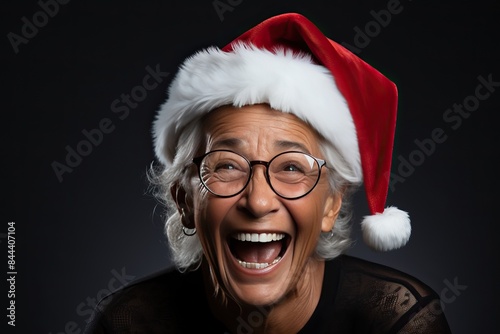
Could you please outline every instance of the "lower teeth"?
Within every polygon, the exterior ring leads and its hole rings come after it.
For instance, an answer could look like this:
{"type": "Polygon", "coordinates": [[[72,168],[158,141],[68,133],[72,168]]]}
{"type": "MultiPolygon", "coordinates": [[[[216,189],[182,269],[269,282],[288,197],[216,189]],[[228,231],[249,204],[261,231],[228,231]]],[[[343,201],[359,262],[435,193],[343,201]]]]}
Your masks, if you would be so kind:
{"type": "Polygon", "coordinates": [[[238,261],[241,266],[245,268],[252,269],[262,269],[274,264],[278,262],[281,258],[279,255],[272,263],[257,263],[247,262],[239,260],[238,261]]]}

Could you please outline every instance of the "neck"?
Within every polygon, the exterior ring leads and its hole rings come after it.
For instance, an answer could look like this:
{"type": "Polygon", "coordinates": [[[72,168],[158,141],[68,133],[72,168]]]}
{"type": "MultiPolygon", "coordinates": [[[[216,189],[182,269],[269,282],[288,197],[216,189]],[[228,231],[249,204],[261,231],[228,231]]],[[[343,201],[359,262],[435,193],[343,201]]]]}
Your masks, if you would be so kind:
{"type": "Polygon", "coordinates": [[[323,260],[310,259],[307,263],[301,278],[280,302],[272,305],[264,306],[259,306],[236,303],[234,299],[221,290],[216,293],[208,265],[202,265],[208,300],[212,311],[217,318],[229,329],[231,333],[271,333],[275,334],[286,333],[294,333],[299,331],[307,322],[313,313],[319,301],[323,282],[324,270],[325,264],[323,260]]]}

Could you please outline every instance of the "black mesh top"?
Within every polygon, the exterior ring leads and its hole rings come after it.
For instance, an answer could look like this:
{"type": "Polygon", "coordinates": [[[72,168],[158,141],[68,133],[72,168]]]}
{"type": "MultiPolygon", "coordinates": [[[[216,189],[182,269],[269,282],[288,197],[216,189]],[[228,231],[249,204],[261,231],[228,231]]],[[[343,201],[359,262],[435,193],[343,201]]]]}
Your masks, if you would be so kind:
{"type": "MultiPolygon", "coordinates": [[[[326,262],[322,293],[318,304],[312,316],[299,333],[426,333],[451,333],[449,326],[440,306],[439,297],[431,288],[412,276],[389,267],[346,255],[342,255],[335,259],[326,262]]],[[[195,333],[200,331],[214,333],[229,333],[225,327],[213,316],[207,302],[200,270],[181,273],[172,267],[132,283],[102,299],[99,303],[85,331],[86,334],[114,333],[195,333]]],[[[252,319],[243,320],[238,328],[240,333],[252,333],[252,319]]]]}

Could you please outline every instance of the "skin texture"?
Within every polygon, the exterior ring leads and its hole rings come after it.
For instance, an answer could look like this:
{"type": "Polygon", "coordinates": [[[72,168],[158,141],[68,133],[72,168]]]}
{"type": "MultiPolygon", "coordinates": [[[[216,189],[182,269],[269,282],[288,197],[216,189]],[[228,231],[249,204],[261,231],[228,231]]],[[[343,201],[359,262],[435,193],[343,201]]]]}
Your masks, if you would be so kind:
{"type": "MultiPolygon", "coordinates": [[[[184,225],[189,228],[196,227],[197,233],[194,237],[200,238],[204,253],[203,269],[205,274],[209,300],[214,313],[235,333],[241,325],[241,320],[257,311],[266,320],[252,322],[253,332],[282,333],[296,332],[305,324],[317,305],[323,280],[324,261],[313,256],[320,232],[331,232],[341,204],[341,197],[332,195],[328,184],[327,173],[333,172],[323,167],[321,178],[313,191],[303,198],[292,200],[283,199],[274,193],[265,179],[265,166],[255,165],[250,183],[242,193],[230,198],[220,198],[209,194],[202,186],[194,168],[190,189],[174,188],[172,192],[179,208],[185,212],[184,225]],[[227,240],[234,232],[259,233],[285,233],[291,238],[286,252],[279,262],[264,269],[249,269],[241,267],[229,250],[227,240]]],[[[200,153],[218,149],[229,149],[239,153],[251,160],[269,160],[279,153],[290,150],[298,150],[323,159],[318,144],[318,135],[313,129],[294,115],[274,110],[264,103],[240,108],[225,106],[213,111],[204,119],[205,139],[200,153]]]]}

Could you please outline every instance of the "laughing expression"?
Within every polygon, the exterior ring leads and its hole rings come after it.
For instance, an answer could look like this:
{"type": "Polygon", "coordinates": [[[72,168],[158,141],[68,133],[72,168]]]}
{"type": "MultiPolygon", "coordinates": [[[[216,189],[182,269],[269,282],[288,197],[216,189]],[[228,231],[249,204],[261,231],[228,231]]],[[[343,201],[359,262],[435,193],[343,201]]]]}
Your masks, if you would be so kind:
{"type": "MultiPolygon", "coordinates": [[[[324,169],[316,187],[307,196],[292,200],[281,198],[270,187],[265,178],[266,168],[262,165],[254,165],[252,178],[244,191],[233,197],[223,198],[208,193],[201,184],[199,178],[192,178],[194,223],[204,251],[204,255],[218,284],[237,301],[249,305],[270,305],[284,299],[290,291],[300,289],[297,285],[298,278],[304,278],[304,274],[316,259],[313,255],[320,233],[332,230],[341,200],[333,196],[330,190],[327,177],[331,171],[324,169]]],[[[241,107],[222,107],[208,114],[204,123],[205,137],[204,152],[220,149],[227,149],[238,153],[250,160],[268,161],[281,152],[293,150],[310,154],[318,158],[324,158],[319,148],[319,137],[313,129],[294,115],[277,111],[264,104],[241,107]]]]}

